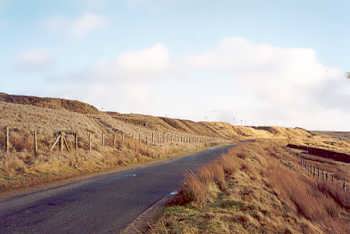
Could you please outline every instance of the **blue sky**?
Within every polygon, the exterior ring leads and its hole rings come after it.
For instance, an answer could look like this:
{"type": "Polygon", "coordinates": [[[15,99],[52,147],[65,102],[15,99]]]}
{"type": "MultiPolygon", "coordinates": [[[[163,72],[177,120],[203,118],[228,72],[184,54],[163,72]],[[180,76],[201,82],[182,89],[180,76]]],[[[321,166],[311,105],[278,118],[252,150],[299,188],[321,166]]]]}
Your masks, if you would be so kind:
{"type": "Polygon", "coordinates": [[[140,112],[148,114],[163,115],[201,120],[215,120],[249,124],[297,126],[315,129],[326,129],[349,130],[350,112],[347,107],[350,95],[350,81],[343,76],[350,64],[347,56],[350,52],[348,26],[350,22],[348,11],[350,3],[345,1],[241,1],[127,0],[113,1],[109,0],[23,1],[0,0],[0,90],[7,93],[74,98],[89,102],[103,109],[125,112],[140,112]]]}

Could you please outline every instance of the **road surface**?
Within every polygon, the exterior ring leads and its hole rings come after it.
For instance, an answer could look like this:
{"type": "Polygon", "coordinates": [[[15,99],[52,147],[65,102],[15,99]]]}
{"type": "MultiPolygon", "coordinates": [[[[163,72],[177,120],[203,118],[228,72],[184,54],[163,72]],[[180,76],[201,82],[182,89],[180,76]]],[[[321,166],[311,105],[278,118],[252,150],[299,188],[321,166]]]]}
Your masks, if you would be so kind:
{"type": "Polygon", "coordinates": [[[211,149],[185,157],[163,162],[148,166],[99,176],[82,181],[55,188],[16,197],[0,201],[0,233],[113,233],[118,233],[130,223],[140,214],[154,203],[175,190],[181,185],[184,172],[188,169],[194,169],[226,152],[231,146],[225,146],[211,149]]]}

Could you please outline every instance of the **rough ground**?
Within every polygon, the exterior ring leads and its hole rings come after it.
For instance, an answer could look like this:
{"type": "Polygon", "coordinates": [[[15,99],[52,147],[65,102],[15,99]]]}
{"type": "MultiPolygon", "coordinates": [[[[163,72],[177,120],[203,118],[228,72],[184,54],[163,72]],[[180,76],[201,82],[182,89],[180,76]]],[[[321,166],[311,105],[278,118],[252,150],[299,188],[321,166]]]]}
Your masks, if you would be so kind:
{"type": "MultiPolygon", "coordinates": [[[[187,233],[191,234],[198,233],[218,234],[229,233],[350,233],[350,204],[349,193],[344,193],[340,188],[308,176],[299,164],[301,153],[287,148],[279,143],[275,143],[267,141],[251,143],[235,148],[221,159],[215,161],[193,173],[188,174],[184,184],[178,196],[171,200],[167,206],[163,215],[149,232],[154,233],[187,233]]],[[[342,169],[350,169],[350,165],[342,165],[342,169]]],[[[337,170],[337,165],[333,165],[333,170],[337,170]]]]}

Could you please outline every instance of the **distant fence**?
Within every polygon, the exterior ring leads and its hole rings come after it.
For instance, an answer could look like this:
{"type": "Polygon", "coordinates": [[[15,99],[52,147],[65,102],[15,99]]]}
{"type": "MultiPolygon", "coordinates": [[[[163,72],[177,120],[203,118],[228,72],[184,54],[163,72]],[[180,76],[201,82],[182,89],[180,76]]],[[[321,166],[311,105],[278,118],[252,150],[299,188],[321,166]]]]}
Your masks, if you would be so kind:
{"type": "Polygon", "coordinates": [[[301,167],[302,168],[306,171],[307,175],[311,176],[311,177],[315,178],[324,182],[331,183],[340,186],[344,192],[348,192],[350,191],[349,184],[346,180],[337,179],[334,173],[323,170],[317,167],[311,163],[308,163],[306,160],[302,159],[301,159],[299,163],[300,163],[301,167]]]}
{"type": "MultiPolygon", "coordinates": [[[[85,142],[87,142],[87,150],[91,152],[94,145],[116,147],[118,142],[122,144],[127,140],[140,144],[156,146],[189,144],[205,144],[222,141],[223,139],[219,138],[204,136],[168,132],[148,131],[146,133],[141,131],[125,133],[119,130],[112,133],[110,132],[102,132],[98,135],[92,131],[87,131],[87,134],[79,136],[78,131],[68,130],[58,130],[53,135],[51,139],[44,139],[49,145],[49,152],[57,150],[62,151],[69,151],[67,152],[80,149],[80,142],[85,137],[85,142]],[[99,139],[96,143],[96,138],[99,139]]],[[[14,130],[18,131],[18,129],[7,126],[4,130],[4,136],[3,142],[0,142],[0,147],[1,146],[0,151],[8,153],[16,150],[11,141],[11,131],[14,130]]],[[[40,147],[39,143],[40,135],[38,131],[34,130],[29,133],[31,144],[31,149],[26,148],[27,151],[31,151],[36,155],[39,151],[40,147]]]]}

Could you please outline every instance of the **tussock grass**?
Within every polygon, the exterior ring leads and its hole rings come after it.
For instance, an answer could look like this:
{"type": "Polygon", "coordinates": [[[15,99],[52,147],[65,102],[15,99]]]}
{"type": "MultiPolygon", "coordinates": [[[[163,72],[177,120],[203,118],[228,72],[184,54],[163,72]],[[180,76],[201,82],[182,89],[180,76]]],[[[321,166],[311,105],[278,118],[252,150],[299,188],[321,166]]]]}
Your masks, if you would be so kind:
{"type": "Polygon", "coordinates": [[[209,192],[207,187],[208,185],[204,183],[199,176],[192,172],[188,172],[185,178],[184,183],[180,192],[176,197],[169,202],[169,204],[176,205],[183,205],[192,202],[199,206],[201,206],[205,205],[209,198],[209,192]]]}
{"type": "Polygon", "coordinates": [[[222,157],[222,158],[201,167],[196,173],[192,172],[186,173],[184,182],[182,187],[178,195],[170,201],[170,204],[175,205],[182,205],[187,204],[191,202],[196,205],[201,206],[205,205],[210,199],[211,195],[215,195],[216,191],[215,186],[220,190],[225,190],[226,184],[226,176],[232,176],[237,169],[236,163],[228,157],[222,157]]]}
{"type": "Polygon", "coordinates": [[[306,178],[300,175],[295,172],[290,170],[276,163],[268,169],[268,174],[269,180],[275,190],[281,198],[282,200],[291,202],[296,206],[297,212],[312,221],[321,221],[328,217],[327,209],[332,210],[336,210],[338,208],[334,202],[326,196],[321,193],[317,193],[317,190],[313,190],[312,182],[306,178]]]}
{"type": "Polygon", "coordinates": [[[239,146],[233,149],[226,155],[204,166],[197,171],[186,175],[186,179],[181,191],[167,207],[164,215],[152,228],[151,233],[204,233],[346,233],[350,232],[348,201],[346,194],[337,187],[324,183],[318,183],[310,178],[305,176],[297,164],[296,154],[278,144],[264,141],[239,146]]]}
{"type": "Polygon", "coordinates": [[[324,182],[321,181],[316,184],[317,189],[323,194],[330,196],[342,207],[348,209],[350,209],[350,196],[349,192],[345,192],[341,187],[341,186],[324,182]]]}

